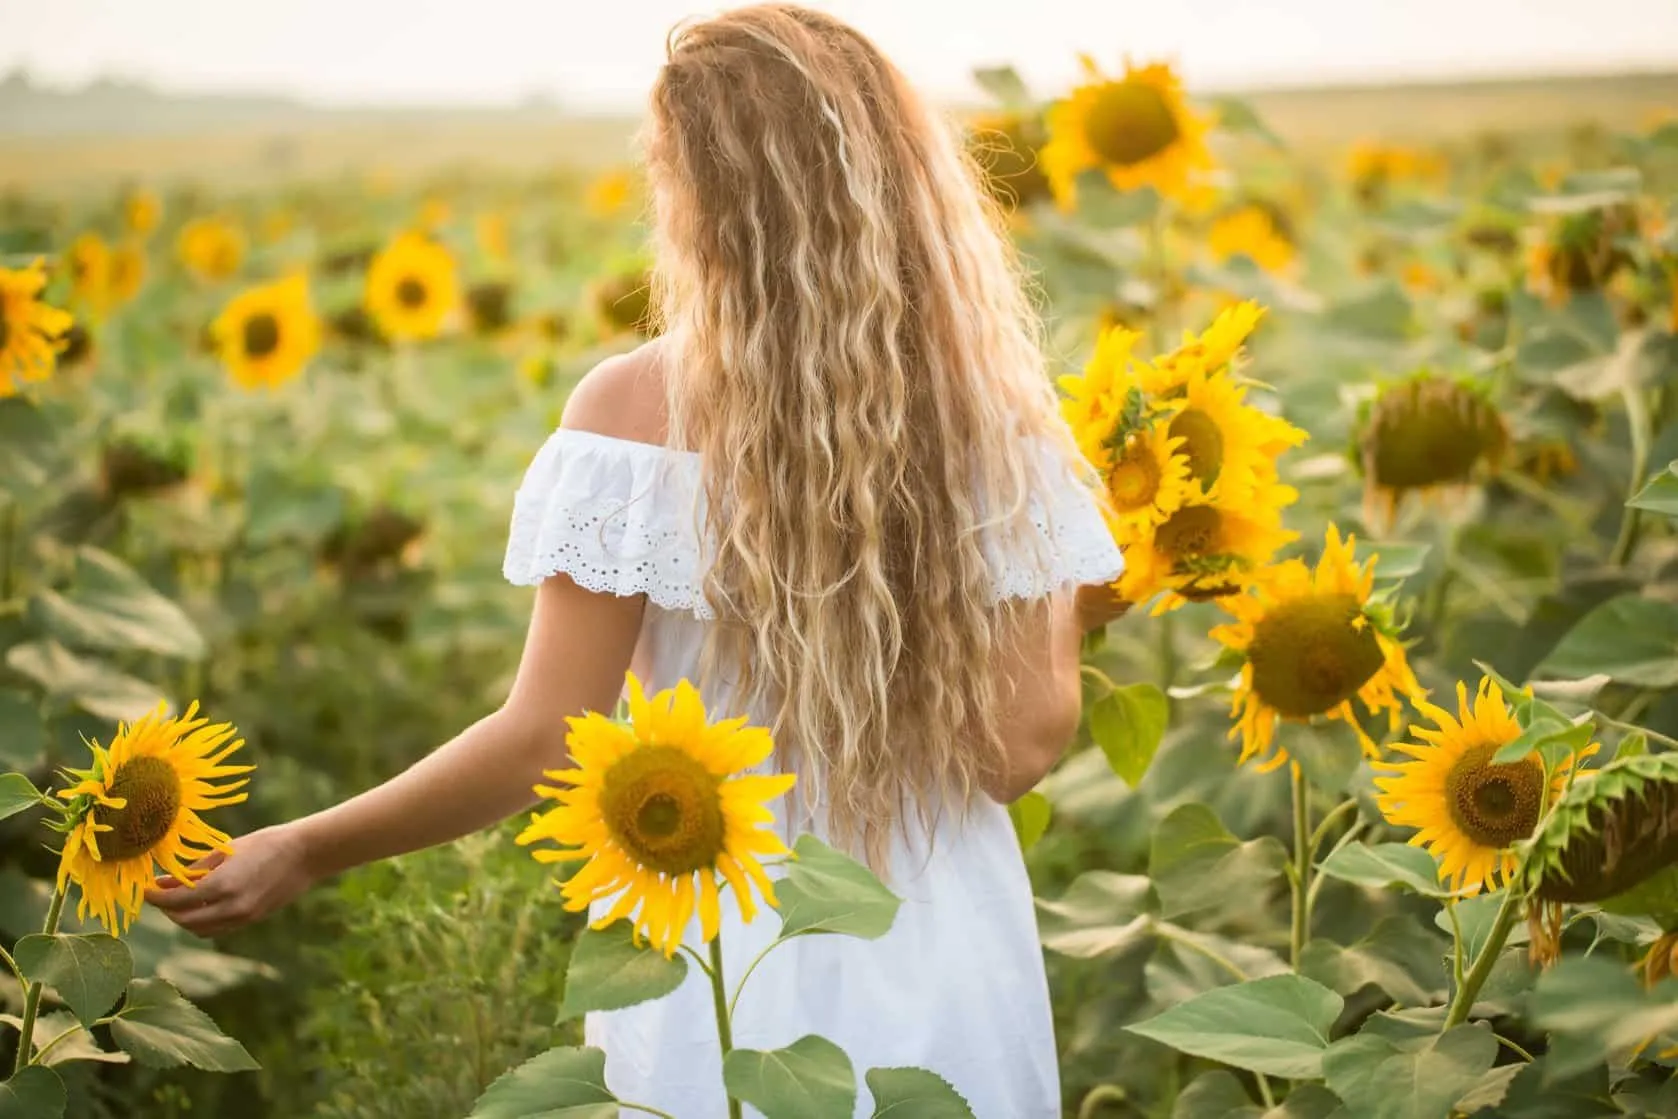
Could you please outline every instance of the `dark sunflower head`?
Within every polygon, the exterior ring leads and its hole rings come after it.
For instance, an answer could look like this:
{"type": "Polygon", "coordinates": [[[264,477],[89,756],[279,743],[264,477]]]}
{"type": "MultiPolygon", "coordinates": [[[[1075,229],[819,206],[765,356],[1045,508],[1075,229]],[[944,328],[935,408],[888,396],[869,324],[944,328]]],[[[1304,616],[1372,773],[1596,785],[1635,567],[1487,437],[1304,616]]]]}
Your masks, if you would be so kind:
{"type": "Polygon", "coordinates": [[[468,286],[466,300],[473,328],[478,334],[487,336],[501,333],[512,321],[513,287],[505,281],[485,281],[468,286]]]}
{"type": "Polygon", "coordinates": [[[1484,395],[1462,382],[1425,373],[1384,390],[1373,405],[1358,439],[1358,457],[1367,486],[1396,499],[1409,491],[1468,484],[1480,463],[1494,464],[1501,458],[1509,437],[1500,413],[1484,395]]]}
{"type": "Polygon", "coordinates": [[[1038,153],[1047,138],[1041,123],[1035,118],[1017,112],[986,117],[976,122],[969,134],[968,149],[984,174],[985,187],[997,201],[1010,208],[1026,206],[1050,195],[1050,186],[1038,163],[1038,153]]]}
{"type": "Polygon", "coordinates": [[[1658,877],[1671,873],[1678,862],[1678,753],[1620,758],[1602,767],[1593,777],[1578,779],[1559,802],[1528,854],[1526,878],[1529,890],[1539,901],[1564,904],[1613,904],[1617,898],[1634,910],[1648,900],[1633,895],[1658,877]]]}
{"type": "Polygon", "coordinates": [[[1363,603],[1355,594],[1312,594],[1277,604],[1256,621],[1248,655],[1252,673],[1252,686],[1261,701],[1287,718],[1304,719],[1331,712],[1353,697],[1382,667],[1386,658],[1373,627],[1364,614],[1363,603]]]}
{"type": "Polygon", "coordinates": [[[138,440],[121,438],[108,442],[102,449],[100,467],[100,490],[108,499],[119,500],[156,494],[170,490],[185,481],[190,471],[190,457],[184,449],[164,450],[138,440]]]}
{"type": "Polygon", "coordinates": [[[594,299],[595,310],[606,334],[633,332],[649,337],[655,332],[651,320],[651,287],[649,274],[643,270],[617,274],[603,281],[595,288],[594,299]]]}

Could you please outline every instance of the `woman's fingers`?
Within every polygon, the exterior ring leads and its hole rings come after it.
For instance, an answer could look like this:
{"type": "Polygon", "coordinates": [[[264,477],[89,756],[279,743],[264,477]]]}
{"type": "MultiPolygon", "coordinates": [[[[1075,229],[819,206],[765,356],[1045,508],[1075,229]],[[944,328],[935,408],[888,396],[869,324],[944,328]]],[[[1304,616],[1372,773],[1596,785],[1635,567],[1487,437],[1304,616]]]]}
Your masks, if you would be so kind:
{"type": "Polygon", "coordinates": [[[154,888],[145,892],[145,901],[167,912],[198,908],[225,896],[229,885],[219,876],[209,873],[226,862],[227,856],[224,852],[216,851],[192,864],[188,869],[194,876],[194,882],[184,883],[173,875],[161,875],[154,880],[154,888]]]}

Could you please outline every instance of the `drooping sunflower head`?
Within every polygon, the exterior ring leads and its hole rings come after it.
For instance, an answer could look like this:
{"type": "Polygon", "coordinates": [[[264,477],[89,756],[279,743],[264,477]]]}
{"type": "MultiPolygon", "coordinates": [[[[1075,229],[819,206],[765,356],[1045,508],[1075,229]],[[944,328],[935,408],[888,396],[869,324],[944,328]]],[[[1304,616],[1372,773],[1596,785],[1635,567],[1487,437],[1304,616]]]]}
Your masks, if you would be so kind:
{"type": "Polygon", "coordinates": [[[1090,58],[1082,59],[1087,81],[1047,112],[1049,139],[1041,153],[1042,168],[1060,203],[1068,208],[1075,203],[1074,180],[1083,171],[1100,168],[1117,190],[1131,190],[1149,186],[1167,196],[1181,196],[1195,187],[1198,177],[1214,166],[1205,138],[1211,122],[1189,107],[1176,74],[1169,65],[1155,64],[1138,68],[1127,62],[1124,75],[1117,79],[1105,77],[1090,58]]]}
{"type": "Polygon", "coordinates": [[[651,277],[646,270],[630,270],[604,278],[595,285],[592,294],[592,304],[602,334],[610,337],[632,332],[648,338],[655,332],[651,312],[651,277]]]}
{"type": "Polygon", "coordinates": [[[973,121],[968,129],[967,148],[982,171],[987,189],[998,202],[1010,209],[1027,207],[1039,199],[1049,197],[1050,187],[1039,163],[1038,152],[1045,140],[1041,123],[1036,116],[1015,112],[985,115],[973,121]]]}
{"type": "Polygon", "coordinates": [[[216,216],[194,218],[182,227],[177,238],[177,256],[191,275],[203,282],[218,282],[231,278],[240,269],[245,253],[245,238],[238,226],[228,219],[216,216]]]}
{"type": "Polygon", "coordinates": [[[1425,497],[1469,486],[1478,468],[1498,464],[1508,443],[1508,433],[1500,413],[1481,391],[1466,383],[1426,372],[1386,388],[1373,404],[1358,436],[1358,459],[1364,479],[1366,517],[1372,524],[1388,524],[1405,496],[1413,492],[1425,497]]]}
{"type": "Polygon", "coordinates": [[[1419,741],[1401,743],[1394,748],[1408,760],[1376,763],[1377,804],[1389,824],[1418,829],[1409,842],[1426,848],[1438,859],[1440,879],[1454,890],[1470,896],[1507,880],[1520,864],[1515,846],[1530,837],[1555,797],[1561,793],[1577,760],[1596,751],[1594,744],[1569,757],[1547,776],[1544,761],[1536,751],[1514,762],[1494,762],[1497,751],[1520,736],[1522,729],[1495,679],[1483,678],[1474,696],[1459,682],[1457,714],[1418,699],[1415,706],[1434,726],[1413,726],[1410,731],[1419,741]]]}
{"type": "Polygon", "coordinates": [[[512,303],[514,292],[511,283],[499,280],[487,280],[468,286],[466,293],[466,302],[473,331],[479,335],[492,336],[500,333],[512,323],[512,303]]]}
{"type": "Polygon", "coordinates": [[[1296,558],[1270,568],[1256,581],[1250,593],[1222,599],[1220,604],[1238,620],[1211,630],[1213,638],[1244,655],[1245,661],[1232,712],[1237,721],[1230,733],[1242,737],[1242,762],[1255,758],[1263,769],[1280,765],[1289,756],[1274,742],[1278,722],[1336,718],[1350,725],[1371,755],[1377,749],[1359,722],[1352,701],[1359,700],[1370,714],[1386,713],[1390,729],[1398,729],[1403,697],[1418,698],[1424,695],[1411,670],[1389,614],[1374,601],[1374,558],[1358,564],[1352,537],[1341,538],[1332,524],[1327,530],[1324,551],[1314,570],[1296,558]]]}
{"type": "Polygon", "coordinates": [[[396,342],[432,339],[442,333],[462,301],[454,259],[441,244],[418,233],[408,232],[399,236],[372,258],[366,278],[365,303],[369,314],[387,338],[396,342]]]}
{"type": "Polygon", "coordinates": [[[275,388],[299,374],[319,348],[321,327],[310,300],[307,279],[300,273],[286,279],[248,290],[232,300],[210,327],[211,342],[234,381],[246,389],[275,388]]]}
{"type": "Polygon", "coordinates": [[[1281,231],[1270,211],[1255,205],[1244,205],[1215,219],[1207,233],[1207,248],[1215,259],[1222,262],[1237,256],[1245,256],[1261,269],[1273,273],[1284,273],[1290,269],[1295,259],[1296,251],[1292,241],[1281,231]]]}
{"type": "Polygon", "coordinates": [[[1268,484],[1241,502],[1230,501],[1220,485],[1207,489],[1190,483],[1177,507],[1161,520],[1152,532],[1125,547],[1126,569],[1118,585],[1121,598],[1138,604],[1163,594],[1153,611],[1157,615],[1190,602],[1220,599],[1246,589],[1279,548],[1298,537],[1281,525],[1281,510],[1298,498],[1296,490],[1276,483],[1268,484]]]}
{"type": "Polygon", "coordinates": [[[767,729],[747,726],[744,718],[710,722],[697,690],[687,680],[648,699],[634,675],[627,679],[629,723],[625,726],[594,712],[568,719],[571,768],[546,773],[555,786],[536,786],[537,793],[558,805],[536,815],[517,842],[554,841],[560,847],[539,849],[533,854],[542,863],[585,862],[560,888],[568,909],[583,910],[596,900],[613,902],[592,924],[598,929],[628,916],[637,932],[668,956],[675,952],[697,911],[702,942],[713,940],[720,929],[720,885],[732,887],[745,921],[755,916],[754,885],[770,906],[778,904],[761,859],[789,855],[786,845],[767,826],[775,817],[765,803],[792,788],[794,776],[745,774],[771,757],[774,745],[767,729]]]}
{"type": "Polygon", "coordinates": [[[101,449],[99,472],[99,492],[109,500],[117,501],[163,493],[184,483],[190,474],[192,458],[190,447],[183,443],[167,446],[132,438],[114,438],[101,449]]]}
{"type": "Polygon", "coordinates": [[[66,770],[74,783],[55,795],[70,806],[58,875],[60,888],[73,881],[80,889],[79,916],[96,918],[113,934],[127,928],[140,911],[144,891],[152,886],[157,867],[190,887],[195,879],[187,865],[214,850],[231,851],[230,836],[204,822],[200,814],[209,809],[242,802],[251,766],[226,764],[227,759],[244,744],[229,724],[212,724],[197,715],[196,702],[183,715],[168,717],[165,704],[131,725],[121,725],[107,748],[93,744],[93,764],[85,770],[66,770]]]}
{"type": "Polygon", "coordinates": [[[14,270],[0,267],[0,398],[14,395],[23,383],[41,381],[51,376],[73,321],[69,313],[42,303],[39,297],[48,280],[42,261],[36,260],[25,268],[14,270]]]}

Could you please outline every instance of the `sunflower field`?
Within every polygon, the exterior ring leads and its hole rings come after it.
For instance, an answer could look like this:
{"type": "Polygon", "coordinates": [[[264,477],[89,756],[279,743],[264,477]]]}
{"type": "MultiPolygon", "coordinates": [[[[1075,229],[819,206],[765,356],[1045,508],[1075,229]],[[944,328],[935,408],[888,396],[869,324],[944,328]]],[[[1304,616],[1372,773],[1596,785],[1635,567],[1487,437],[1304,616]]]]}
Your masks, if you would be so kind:
{"type": "MultiPolygon", "coordinates": [[[[1069,1116],[1168,1119],[1526,1119],[1678,1115],[1678,200],[1678,119],[1619,129],[1561,122],[1449,141],[1373,136],[1329,150],[1293,146],[1242,100],[1190,97],[1169,65],[1088,61],[1075,88],[1034,92],[1007,68],[977,73],[990,103],[961,124],[1040,293],[1065,417],[1108,494],[1128,613],[1086,643],[1086,713],[1077,744],[1039,789],[1011,807],[1038,898],[1069,1116]]],[[[573,842],[556,814],[343,876],[269,921],[210,944],[189,937],[140,900],[145,885],[243,833],[326,806],[399,770],[505,698],[530,606],[499,567],[515,484],[587,368],[651,336],[642,185],[629,168],[512,173],[466,167],[404,179],[360,173],[239,187],[137,178],[68,194],[16,188],[0,196],[0,770],[0,1060],[0,1117],[259,1116],[408,1119],[624,1114],[581,1041],[580,1012],[666,994],[680,978],[671,933],[691,915],[714,938],[719,885],[709,871],[634,935],[586,931],[570,903],[605,889],[593,866],[556,891],[531,839],[573,842]]],[[[721,903],[780,908],[786,931],[882,935],[896,901],[855,863],[802,839],[780,898],[742,879],[721,903]],[[822,890],[844,895],[849,921],[822,909],[822,890]]],[[[843,1056],[830,1044],[792,1053],[788,1085],[729,1071],[728,1090],[772,1119],[845,1119],[856,1097],[817,1089],[843,1056]]],[[[961,1116],[968,1104],[915,1070],[869,1070],[877,1114],[961,1116]]],[[[588,749],[617,758],[635,739],[602,717],[588,749]]],[[[649,701],[633,689],[642,717],[702,708],[686,694],[649,701]]],[[[785,788],[740,784],[740,807],[785,788]]]]}

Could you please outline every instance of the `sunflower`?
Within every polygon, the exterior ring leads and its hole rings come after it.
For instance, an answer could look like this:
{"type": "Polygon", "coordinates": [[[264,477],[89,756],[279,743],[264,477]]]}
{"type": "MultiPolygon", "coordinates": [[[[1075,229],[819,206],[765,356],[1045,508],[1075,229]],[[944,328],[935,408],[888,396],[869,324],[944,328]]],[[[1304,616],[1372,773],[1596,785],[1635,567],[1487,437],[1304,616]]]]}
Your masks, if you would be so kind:
{"type": "Polygon", "coordinates": [[[778,903],[759,859],[790,854],[779,838],[761,826],[774,820],[764,802],[788,792],[796,780],[793,775],[739,775],[769,758],[774,745],[767,729],[747,726],[745,717],[710,723],[697,690],[687,680],[648,699],[633,673],[627,677],[628,726],[593,712],[567,719],[572,768],[546,773],[559,787],[537,786],[535,792],[559,805],[537,815],[516,842],[555,841],[561,848],[536,850],[534,857],[544,863],[587,861],[561,888],[568,909],[579,912],[598,900],[616,899],[592,924],[598,929],[629,916],[636,931],[669,956],[675,952],[697,907],[703,941],[712,941],[720,930],[719,877],[734,889],[745,921],[756,915],[750,887],[754,883],[770,907],[778,903]]]}
{"type": "Polygon", "coordinates": [[[1414,492],[1427,499],[1461,491],[1470,485],[1479,467],[1496,467],[1508,445],[1508,432],[1500,413],[1481,391],[1466,383],[1424,372],[1385,389],[1374,402],[1358,436],[1358,459],[1365,484],[1365,520],[1374,525],[1389,524],[1406,495],[1414,492]]]}
{"type": "Polygon", "coordinates": [[[38,297],[48,281],[42,262],[37,260],[23,269],[13,270],[0,267],[0,398],[15,395],[21,383],[44,380],[52,374],[64,337],[72,326],[73,318],[69,313],[42,303],[38,297]]]}
{"type": "Polygon", "coordinates": [[[128,192],[123,199],[122,204],[124,226],[129,233],[139,237],[144,237],[154,231],[161,220],[162,206],[156,194],[141,187],[128,192]]]}
{"type": "Polygon", "coordinates": [[[245,774],[255,767],[223,764],[243,744],[229,724],[212,724],[197,715],[196,702],[181,716],[167,718],[165,704],[131,725],[121,725],[108,748],[93,744],[94,764],[86,770],[66,770],[77,782],[56,796],[70,805],[70,819],[58,873],[59,889],[72,880],[82,889],[78,915],[95,917],[114,934],[138,917],[144,892],[153,885],[155,865],[189,887],[194,877],[187,865],[214,850],[231,851],[230,837],[202,821],[201,811],[244,801],[245,774]]]}
{"type": "Polygon", "coordinates": [[[111,249],[97,233],[84,232],[72,243],[66,255],[71,285],[71,298],[79,306],[95,314],[102,313],[109,305],[111,294],[111,249]]]}
{"type": "Polygon", "coordinates": [[[1412,726],[1411,732],[1422,741],[1401,743],[1394,748],[1412,760],[1377,763],[1377,804],[1389,824],[1419,829],[1409,842],[1427,848],[1439,861],[1439,876],[1453,891],[1471,896],[1509,879],[1519,864],[1513,846],[1531,836],[1552,800],[1562,792],[1577,759],[1595,752],[1594,744],[1563,761],[1547,782],[1544,763],[1536,751],[1515,762],[1494,764],[1494,754],[1523,733],[1495,679],[1483,678],[1472,701],[1464,683],[1458,683],[1458,715],[1419,699],[1415,705],[1436,727],[1412,726]]]}
{"type": "Polygon", "coordinates": [[[982,171],[985,187],[994,199],[1009,209],[1024,207],[1051,194],[1049,184],[1039,165],[1038,150],[1044,141],[1041,125],[1036,117],[1012,112],[985,115],[973,121],[968,131],[967,148],[982,171]]]}
{"type": "Polygon", "coordinates": [[[1224,373],[1210,372],[1184,361],[1177,368],[1189,371],[1177,394],[1162,406],[1169,418],[1169,435],[1182,441],[1180,451],[1187,457],[1192,478],[1206,486],[1221,483],[1227,497],[1234,501],[1275,481],[1275,461],[1282,452],[1305,441],[1307,433],[1246,403],[1246,386],[1224,373]]]}
{"type": "Polygon", "coordinates": [[[1197,176],[1212,169],[1213,163],[1204,138],[1211,122],[1190,110],[1176,75],[1169,65],[1157,64],[1137,68],[1127,61],[1123,78],[1108,79],[1086,55],[1081,60],[1087,81],[1067,98],[1051,107],[1046,117],[1050,139],[1040,152],[1041,165],[1059,203],[1068,210],[1075,202],[1075,178],[1082,172],[1099,167],[1118,191],[1150,186],[1166,196],[1180,196],[1194,188],[1197,176]]]}
{"type": "Polygon", "coordinates": [[[200,217],[185,223],[177,236],[177,253],[181,262],[189,272],[201,281],[214,282],[228,279],[237,272],[243,260],[245,249],[244,237],[236,225],[222,217],[200,217]]]}
{"type": "Polygon", "coordinates": [[[1209,327],[1198,335],[1191,331],[1185,331],[1180,345],[1172,351],[1141,367],[1139,374],[1144,391],[1154,395],[1167,396],[1179,391],[1197,371],[1211,374],[1230,367],[1241,355],[1245,344],[1264,316],[1266,310],[1256,302],[1248,300],[1235,303],[1221,310],[1209,327]]]}
{"type": "Polygon", "coordinates": [[[585,195],[585,207],[591,215],[600,218],[607,218],[617,215],[627,204],[634,188],[634,178],[629,170],[614,170],[602,174],[591,183],[585,195]]]}
{"type": "Polygon", "coordinates": [[[114,305],[128,302],[137,295],[145,280],[146,260],[143,247],[138,243],[130,241],[117,246],[110,253],[108,263],[107,289],[110,302],[114,305]]]}
{"type": "Polygon", "coordinates": [[[1129,543],[1124,549],[1126,568],[1116,588],[1127,602],[1140,603],[1160,593],[1164,595],[1153,611],[1157,616],[1191,601],[1206,601],[1240,593],[1248,587],[1278,549],[1297,538],[1298,534],[1281,527],[1280,510],[1297,499],[1297,490],[1272,482],[1242,500],[1231,500],[1221,484],[1209,489],[1190,483],[1178,507],[1163,518],[1151,534],[1129,543]]]}
{"type": "Polygon", "coordinates": [[[500,211],[487,211],[477,215],[474,221],[475,240],[480,252],[492,263],[501,264],[507,262],[511,256],[507,216],[500,211]]]}
{"type": "Polygon", "coordinates": [[[1223,262],[1237,256],[1245,256],[1261,269],[1273,273],[1286,273],[1294,263],[1296,252],[1293,243],[1283,235],[1270,213],[1262,207],[1249,205],[1227,213],[1214,221],[1207,234],[1207,247],[1216,260],[1223,262]]]}
{"type": "Polygon", "coordinates": [[[461,295],[454,259],[443,246],[425,236],[411,232],[400,235],[373,258],[366,277],[365,302],[367,310],[385,336],[393,341],[414,341],[437,337],[460,305],[461,295]]]}
{"type": "Polygon", "coordinates": [[[1139,331],[1114,323],[1101,329],[1093,352],[1080,373],[1061,376],[1056,382],[1064,394],[1060,402],[1061,413],[1088,458],[1098,466],[1102,448],[1114,439],[1116,426],[1128,416],[1131,423],[1139,423],[1145,400],[1135,369],[1134,348],[1142,336],[1139,331]]]}
{"type": "Polygon", "coordinates": [[[1374,755],[1375,747],[1359,723],[1351,701],[1358,698],[1372,715],[1387,711],[1391,730],[1398,729],[1401,711],[1400,694],[1416,699],[1424,696],[1386,614],[1371,602],[1374,578],[1374,557],[1360,567],[1354,559],[1352,536],[1342,541],[1333,524],[1326,532],[1325,549],[1315,569],[1296,559],[1274,566],[1259,579],[1250,594],[1225,598],[1220,604],[1238,620],[1212,629],[1212,638],[1244,655],[1245,661],[1231,714],[1238,720],[1229,735],[1242,737],[1241,762],[1257,758],[1261,770],[1273,769],[1289,757],[1274,744],[1277,721],[1305,722],[1315,718],[1341,719],[1353,728],[1367,751],[1374,755]]]}
{"type": "Polygon", "coordinates": [[[423,200],[416,216],[416,223],[419,228],[428,232],[436,232],[448,224],[452,216],[452,209],[447,200],[433,195],[423,200]]]}
{"type": "Polygon", "coordinates": [[[648,272],[641,270],[620,273],[597,282],[592,291],[594,309],[602,335],[609,337],[633,331],[643,336],[650,336],[654,331],[651,321],[651,278],[648,272]]]}
{"type": "Polygon", "coordinates": [[[234,381],[244,388],[274,388],[296,376],[319,348],[321,327],[311,305],[306,277],[299,273],[280,281],[247,290],[229,302],[209,329],[216,351],[234,381]]]}

